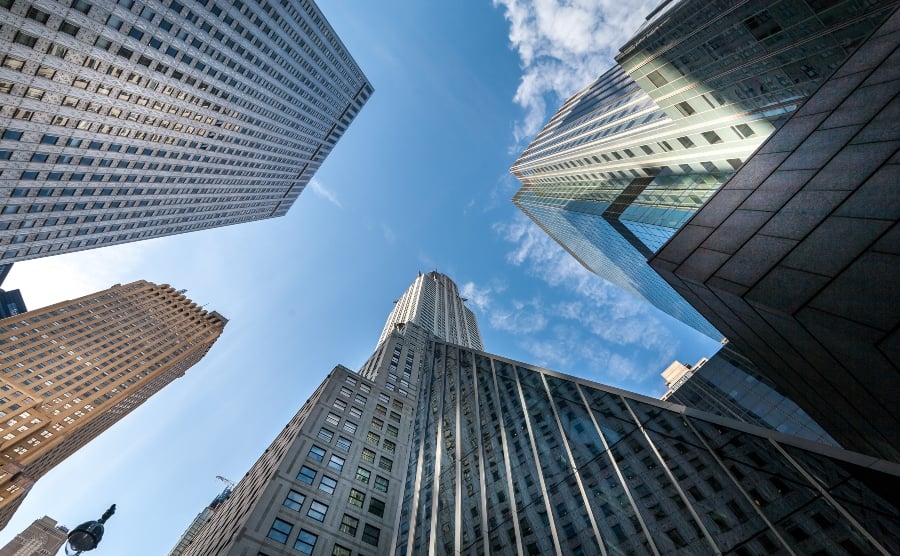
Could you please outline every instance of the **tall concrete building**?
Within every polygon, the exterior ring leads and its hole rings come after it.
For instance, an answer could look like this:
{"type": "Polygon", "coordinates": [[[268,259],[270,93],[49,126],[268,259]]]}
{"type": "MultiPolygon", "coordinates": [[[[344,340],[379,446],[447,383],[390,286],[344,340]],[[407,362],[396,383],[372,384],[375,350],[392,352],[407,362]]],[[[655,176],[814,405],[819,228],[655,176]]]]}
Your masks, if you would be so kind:
{"type": "Polygon", "coordinates": [[[27,312],[27,308],[21,293],[19,289],[7,291],[0,288],[0,319],[5,318],[27,312]]]}
{"type": "Polygon", "coordinates": [[[523,185],[512,201],[591,271],[717,340],[722,336],[647,266],[646,259],[659,249],[748,158],[757,148],[899,4],[895,1],[861,3],[854,0],[823,2],[808,0],[770,2],[759,0],[711,3],[699,0],[667,0],[648,16],[644,26],[620,50],[616,66],[567,101],[511,167],[523,185]]]}
{"type": "Polygon", "coordinates": [[[390,314],[379,339],[379,345],[394,331],[397,326],[412,322],[424,328],[439,338],[449,342],[479,349],[484,349],[475,315],[465,304],[465,299],[461,297],[455,283],[447,276],[436,271],[425,274],[419,273],[418,277],[395,303],[395,307],[390,314]]]}
{"type": "Polygon", "coordinates": [[[0,349],[4,356],[0,371],[0,485],[0,528],[4,527],[32,484],[56,465],[114,424],[162,388],[182,375],[205,355],[222,332],[227,320],[215,312],[207,312],[170,286],[139,281],[116,286],[93,294],[0,320],[0,349]]]}
{"type": "Polygon", "coordinates": [[[337,365],[281,432],[183,554],[187,556],[239,555],[476,554],[811,554],[821,550],[852,554],[889,554],[899,551],[900,512],[893,489],[900,486],[900,466],[681,406],[575,378],[446,342],[412,321],[392,331],[359,373],[337,365]]]}
{"type": "Polygon", "coordinates": [[[900,288],[897,271],[900,266],[900,205],[897,191],[900,136],[896,127],[900,81],[896,74],[900,52],[900,15],[896,12],[792,116],[649,262],[656,270],[728,337],[733,345],[845,447],[900,462],[900,415],[896,399],[900,388],[900,288]]]}
{"type": "Polygon", "coordinates": [[[67,539],[68,531],[65,527],[57,525],[56,521],[45,515],[43,518],[36,520],[0,550],[0,556],[55,556],[65,543],[67,539]]]}
{"type": "Polygon", "coordinates": [[[230,484],[209,503],[194,519],[179,539],[175,546],[169,553],[168,556],[181,556],[187,546],[191,543],[203,526],[207,523],[222,504],[230,496],[234,484],[230,484]]]}
{"type": "Polygon", "coordinates": [[[0,221],[0,259],[3,263],[280,216],[284,216],[374,90],[317,6],[310,0],[294,2],[262,0],[165,0],[161,2],[125,0],[117,2],[0,0],[0,221]]]}
{"type": "Polygon", "coordinates": [[[774,383],[757,369],[752,363],[726,344],[721,350],[708,360],[704,358],[692,366],[675,361],[662,373],[668,389],[661,399],[760,426],[774,429],[787,434],[838,447],[841,447],[828,433],[794,402],[778,391],[774,383]]]}

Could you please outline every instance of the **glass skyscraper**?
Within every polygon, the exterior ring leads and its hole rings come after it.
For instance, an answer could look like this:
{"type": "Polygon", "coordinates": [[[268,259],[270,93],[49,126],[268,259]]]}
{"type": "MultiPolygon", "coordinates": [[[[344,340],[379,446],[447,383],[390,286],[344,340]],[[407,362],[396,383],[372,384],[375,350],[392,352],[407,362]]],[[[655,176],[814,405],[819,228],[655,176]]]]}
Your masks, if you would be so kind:
{"type": "Polygon", "coordinates": [[[311,0],[187,0],[94,2],[87,0],[1,0],[0,5],[0,219],[0,260],[4,263],[285,215],[374,90],[316,5],[311,0]]]}
{"type": "Polygon", "coordinates": [[[297,554],[352,556],[359,554],[766,554],[781,553],[890,554],[899,551],[900,517],[893,492],[900,484],[900,466],[667,402],[641,396],[444,341],[412,321],[392,331],[360,373],[336,366],[256,463],[183,554],[197,556],[252,554],[266,556],[297,554]]]}
{"type": "Polygon", "coordinates": [[[748,158],[759,146],[887,16],[899,3],[845,1],[709,2],[697,0],[664,1],[617,56],[617,65],[566,101],[510,169],[523,185],[512,201],[591,271],[717,340],[722,336],[666,283],[647,268],[646,259],[658,250],[748,158]]]}

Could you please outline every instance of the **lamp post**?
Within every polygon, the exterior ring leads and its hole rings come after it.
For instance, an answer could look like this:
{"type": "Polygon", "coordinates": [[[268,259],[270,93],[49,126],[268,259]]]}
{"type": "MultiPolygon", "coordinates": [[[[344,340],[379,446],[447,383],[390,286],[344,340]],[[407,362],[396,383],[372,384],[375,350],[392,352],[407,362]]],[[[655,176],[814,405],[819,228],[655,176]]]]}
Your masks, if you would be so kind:
{"type": "Polygon", "coordinates": [[[103,536],[105,523],[115,512],[117,505],[113,504],[104,513],[99,520],[94,520],[83,523],[74,528],[68,535],[67,539],[66,554],[70,556],[78,556],[83,552],[92,550],[96,548],[100,542],[103,536]]]}

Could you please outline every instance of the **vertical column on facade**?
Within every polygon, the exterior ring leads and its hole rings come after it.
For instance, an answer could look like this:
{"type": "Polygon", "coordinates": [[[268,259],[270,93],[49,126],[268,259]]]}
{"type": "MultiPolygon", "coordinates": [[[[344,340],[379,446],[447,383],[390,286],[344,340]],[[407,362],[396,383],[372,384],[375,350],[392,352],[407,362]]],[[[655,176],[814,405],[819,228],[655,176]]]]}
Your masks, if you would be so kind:
{"type": "MultiPolygon", "coordinates": [[[[507,436],[509,433],[503,414],[501,397],[498,376],[494,358],[489,358],[493,390],[493,396],[496,401],[497,412],[500,428],[500,435],[502,455],[504,463],[506,476],[507,500],[509,502],[511,515],[518,516],[524,508],[519,508],[517,503],[516,492],[512,478],[512,469],[510,459],[510,443],[507,436]]],[[[519,555],[524,553],[524,549],[521,529],[519,519],[512,518],[515,537],[516,547],[516,551],[519,555]]]]}
{"type": "Polygon", "coordinates": [[[560,419],[558,410],[545,375],[541,373],[540,375],[558,431],[574,478],[581,496],[583,508],[590,523],[598,546],[601,554],[606,556],[607,552],[594,515],[588,500],[579,468],[575,461],[560,419]]]}
{"type": "MultiPolygon", "coordinates": [[[[472,389],[474,396],[474,405],[476,429],[481,434],[473,441],[477,444],[479,483],[481,492],[479,497],[482,538],[482,545],[481,550],[483,554],[489,554],[489,542],[487,512],[487,499],[490,493],[486,488],[486,458],[484,436],[489,432],[483,429],[482,410],[482,400],[480,392],[480,371],[477,365],[476,355],[472,353],[473,358],[471,367],[472,389]]],[[[481,380],[489,380],[489,377],[485,377],[481,380]]]]}
{"type": "Polygon", "coordinates": [[[540,499],[545,506],[546,514],[549,523],[549,527],[553,544],[558,555],[562,555],[560,544],[553,511],[546,498],[548,492],[545,478],[540,465],[540,455],[535,442],[534,432],[522,389],[518,374],[514,367],[513,374],[517,391],[518,400],[520,404],[525,424],[529,438],[529,442],[532,452],[536,472],[541,490],[541,494],[540,499]]]}
{"type": "Polygon", "coordinates": [[[620,396],[626,408],[641,432],[652,452],[657,459],[691,515],[695,523],[715,554],[722,554],[717,545],[691,503],[688,499],[680,485],[650,436],[626,399],[620,396]]]}
{"type": "Polygon", "coordinates": [[[609,461],[619,482],[622,487],[629,502],[631,508],[638,521],[644,536],[646,544],[655,556],[661,556],[649,531],[646,523],[634,499],[634,496],[619,466],[610,449],[610,445],[603,431],[594,414],[581,386],[575,383],[574,385],[577,391],[596,433],[601,441],[603,448],[603,454],[605,454],[609,461]]]}

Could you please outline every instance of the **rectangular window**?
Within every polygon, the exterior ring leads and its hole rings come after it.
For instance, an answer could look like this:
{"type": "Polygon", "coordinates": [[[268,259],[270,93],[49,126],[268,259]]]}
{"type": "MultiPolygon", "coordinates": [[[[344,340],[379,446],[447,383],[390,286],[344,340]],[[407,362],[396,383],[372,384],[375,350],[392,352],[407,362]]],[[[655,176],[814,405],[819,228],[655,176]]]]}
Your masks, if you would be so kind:
{"type": "Polygon", "coordinates": [[[381,517],[384,515],[385,504],[384,502],[373,497],[370,500],[368,511],[374,515],[381,517]]]}
{"type": "Polygon", "coordinates": [[[380,405],[376,405],[376,413],[383,416],[387,414],[387,409],[385,406],[378,404],[380,405]]]}
{"type": "Polygon", "coordinates": [[[315,445],[313,445],[310,450],[308,454],[308,458],[319,462],[323,461],[326,452],[325,449],[315,445]]]}
{"type": "Polygon", "coordinates": [[[384,403],[386,404],[390,402],[390,398],[385,394],[384,393],[380,393],[378,398],[380,402],[384,403]]]}
{"type": "Polygon", "coordinates": [[[339,528],[340,531],[351,536],[355,536],[358,528],[359,523],[358,519],[347,514],[344,514],[339,528]]]}
{"type": "Polygon", "coordinates": [[[390,471],[392,470],[392,460],[388,458],[382,456],[379,461],[379,467],[385,470],[390,471]]]}
{"type": "Polygon", "coordinates": [[[377,546],[379,541],[380,533],[380,529],[369,524],[365,524],[362,536],[362,540],[368,544],[375,546],[377,546]]]}
{"type": "Polygon", "coordinates": [[[353,377],[349,375],[345,377],[345,382],[350,385],[352,386],[356,386],[357,382],[357,380],[353,377]]]}
{"type": "Polygon", "coordinates": [[[697,112],[689,103],[685,101],[686,102],[681,102],[675,105],[675,108],[684,116],[689,116],[697,112]]]}
{"type": "Polygon", "coordinates": [[[390,420],[397,422],[399,422],[401,418],[401,416],[398,412],[391,411],[390,418],[390,420]]]}
{"type": "Polygon", "coordinates": [[[339,399],[335,399],[332,406],[341,411],[345,410],[347,406],[346,402],[343,402],[345,401],[339,399]]]}
{"type": "Polygon", "coordinates": [[[364,405],[367,403],[367,398],[361,394],[357,394],[355,397],[355,402],[364,405]]]}
{"type": "Polygon", "coordinates": [[[352,391],[348,388],[346,387],[342,387],[339,392],[340,395],[348,398],[352,395],[352,391]]]}
{"type": "Polygon", "coordinates": [[[381,429],[384,425],[384,421],[382,419],[375,417],[373,417],[372,422],[372,427],[377,429],[381,429]]]}
{"type": "Polygon", "coordinates": [[[383,442],[383,448],[387,453],[394,454],[395,452],[396,445],[394,442],[385,439],[383,442]]]}
{"type": "Polygon", "coordinates": [[[345,421],[344,425],[343,426],[343,430],[351,434],[355,434],[357,430],[357,424],[353,422],[349,421],[345,421]]]}
{"type": "Polygon", "coordinates": [[[320,428],[317,437],[322,440],[326,442],[330,443],[333,438],[333,432],[329,430],[324,428],[320,428]]]}
{"type": "Polygon", "coordinates": [[[357,481],[367,484],[369,483],[371,472],[359,466],[355,477],[357,481]]]}
{"type": "Polygon", "coordinates": [[[326,422],[331,425],[336,426],[339,424],[340,420],[340,416],[337,415],[333,413],[329,412],[326,418],[326,422]]]}
{"type": "Polygon", "coordinates": [[[395,437],[398,437],[399,428],[394,425],[390,425],[390,423],[387,427],[387,431],[386,431],[388,435],[397,438],[395,437]]]}
{"type": "Polygon", "coordinates": [[[362,410],[354,406],[352,406],[350,410],[350,416],[354,418],[360,418],[362,415],[362,410]]]}
{"type": "Polygon", "coordinates": [[[362,508],[365,500],[365,494],[362,492],[352,488],[348,500],[349,504],[357,507],[362,508]]]}
{"type": "Polygon", "coordinates": [[[308,531],[301,529],[297,539],[294,545],[294,549],[304,554],[312,554],[318,538],[318,536],[308,531]]]}
{"type": "Polygon", "coordinates": [[[306,466],[303,466],[298,474],[297,479],[302,482],[312,485],[313,482],[316,476],[316,471],[306,466]]]}
{"type": "Polygon", "coordinates": [[[305,496],[297,491],[290,490],[283,503],[283,505],[295,511],[300,511],[301,508],[305,500],[305,496]]]}
{"type": "Polygon", "coordinates": [[[285,544],[292,530],[293,524],[276,518],[266,537],[268,537],[280,543],[285,544]]]}
{"type": "Polygon", "coordinates": [[[694,143],[691,139],[686,136],[681,136],[683,137],[678,137],[677,139],[682,146],[687,149],[695,147],[694,143]]]}
{"type": "Polygon", "coordinates": [[[341,545],[335,544],[332,551],[331,556],[351,556],[351,550],[341,545]]]}
{"type": "Polygon", "coordinates": [[[375,460],[375,455],[376,455],[374,451],[367,448],[364,448],[362,452],[361,459],[366,462],[374,464],[375,460]]]}
{"type": "Polygon", "coordinates": [[[658,88],[663,86],[669,82],[658,70],[656,70],[647,75],[648,78],[654,86],[658,88]]]}
{"type": "Polygon", "coordinates": [[[308,516],[318,521],[323,522],[327,514],[328,506],[320,502],[313,500],[307,513],[308,516]]]}
{"type": "Polygon", "coordinates": [[[375,490],[382,492],[387,492],[389,487],[389,480],[381,476],[377,476],[374,482],[374,486],[375,490]]]}
{"type": "Polygon", "coordinates": [[[321,480],[318,489],[329,494],[333,494],[337,484],[337,482],[334,478],[327,476],[323,476],[321,480]]]}
{"type": "Polygon", "coordinates": [[[352,441],[342,436],[340,436],[337,440],[336,444],[336,448],[347,453],[352,445],[352,441]]]}
{"type": "Polygon", "coordinates": [[[367,434],[366,442],[374,446],[378,446],[380,442],[380,435],[377,434],[371,431],[370,430],[367,434]]]}
{"type": "Polygon", "coordinates": [[[341,471],[345,463],[345,459],[335,455],[332,455],[328,463],[328,467],[335,470],[339,472],[341,471]]]}
{"type": "Polygon", "coordinates": [[[723,141],[717,133],[713,131],[702,132],[703,136],[709,144],[713,144],[722,143],[723,141]]]}

